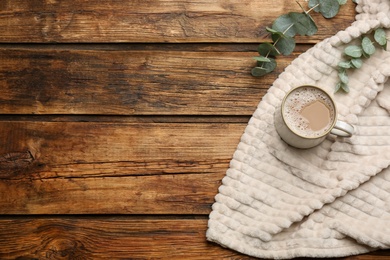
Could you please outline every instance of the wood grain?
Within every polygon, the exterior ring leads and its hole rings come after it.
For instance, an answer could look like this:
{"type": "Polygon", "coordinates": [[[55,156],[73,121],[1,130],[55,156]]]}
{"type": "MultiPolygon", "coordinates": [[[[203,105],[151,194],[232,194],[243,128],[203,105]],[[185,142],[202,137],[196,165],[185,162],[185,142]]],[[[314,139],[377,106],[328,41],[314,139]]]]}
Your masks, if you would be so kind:
{"type": "MultiPolygon", "coordinates": [[[[0,154],[4,155],[10,153],[28,151],[34,159],[32,163],[44,170],[48,167],[56,166],[72,169],[71,164],[77,164],[88,169],[87,163],[94,163],[98,164],[109,163],[113,166],[122,162],[129,162],[129,167],[125,167],[122,173],[131,174],[138,173],[130,170],[131,163],[142,162],[146,163],[164,161],[168,164],[166,168],[170,168],[169,161],[186,162],[204,162],[213,158],[213,160],[226,159],[230,158],[238,143],[239,139],[245,128],[246,124],[212,123],[108,123],[90,122],[29,122],[0,122],[0,154]]],[[[73,177],[70,169],[67,173],[60,177],[73,177]]],[[[145,174],[149,170],[140,168],[139,174],[145,174]]],[[[22,176],[14,176],[15,179],[22,176]]],[[[61,171],[59,167],[57,173],[61,171]]]]}
{"type": "MultiPolygon", "coordinates": [[[[95,0],[88,1],[56,0],[33,0],[27,2],[23,0],[2,0],[0,6],[0,42],[23,42],[28,43],[41,42],[182,42],[260,42],[266,38],[265,27],[271,25],[272,21],[280,15],[290,11],[301,11],[300,7],[294,2],[282,0],[271,1],[263,0],[224,0],[210,1],[206,0],[154,1],[146,1],[132,0],[123,1],[109,0],[105,1],[95,0]]],[[[354,4],[349,0],[347,6],[343,6],[343,13],[330,21],[315,14],[313,15],[320,29],[318,33],[309,39],[312,41],[317,41],[329,36],[351,24],[354,19],[354,4]]]]}
{"type": "Polygon", "coordinates": [[[239,256],[239,254],[208,243],[204,240],[204,235],[208,222],[203,218],[199,219],[189,218],[177,219],[124,217],[108,218],[65,218],[61,219],[55,218],[44,219],[0,220],[0,237],[7,238],[0,240],[0,259],[15,259],[20,256],[26,259],[135,259],[169,258],[182,259],[205,259],[204,251],[210,259],[224,257],[239,256]]]}
{"type": "Polygon", "coordinates": [[[0,154],[4,155],[0,163],[0,189],[3,193],[0,197],[0,214],[9,214],[139,214],[208,214],[215,194],[237,144],[246,124],[212,123],[150,123],[138,124],[132,123],[66,122],[0,122],[0,154]],[[30,160],[23,164],[12,163],[16,155],[21,159],[31,154],[30,160]]]}
{"type": "MultiPolygon", "coordinates": [[[[32,218],[0,219],[0,237],[5,238],[0,240],[0,259],[156,259],[197,259],[201,260],[210,259],[255,259],[221,247],[205,240],[204,235],[207,228],[207,218],[201,217],[151,217],[124,216],[120,217],[66,217],[32,218]]],[[[390,255],[390,251],[379,251],[373,253],[342,258],[346,260],[359,260],[388,259],[390,255]]]]}
{"type": "MultiPolygon", "coordinates": [[[[255,64],[252,56],[257,56],[257,52],[217,51],[198,51],[124,50],[110,51],[103,50],[43,49],[27,48],[21,49],[8,48],[0,50],[0,87],[2,91],[0,98],[0,114],[82,114],[135,115],[251,115],[262,97],[277,75],[289,64],[296,54],[278,58],[278,67],[275,72],[261,79],[251,76],[250,71],[255,64]]],[[[300,46],[297,51],[305,51],[309,46],[300,46]]]]}
{"type": "Polygon", "coordinates": [[[33,180],[29,179],[15,180],[8,180],[0,179],[0,189],[2,193],[0,197],[0,214],[189,214],[209,214],[214,198],[225,172],[221,170],[220,174],[192,174],[170,175],[172,174],[146,176],[87,178],[57,178],[33,180]]]}

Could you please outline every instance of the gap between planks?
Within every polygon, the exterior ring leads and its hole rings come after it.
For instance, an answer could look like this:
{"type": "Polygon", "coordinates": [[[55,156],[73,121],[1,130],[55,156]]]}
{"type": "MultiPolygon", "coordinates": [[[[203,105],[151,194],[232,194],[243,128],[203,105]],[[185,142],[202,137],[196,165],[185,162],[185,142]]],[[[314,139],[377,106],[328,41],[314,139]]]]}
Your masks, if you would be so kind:
{"type": "Polygon", "coordinates": [[[247,115],[171,115],[136,115],[132,116],[120,115],[68,115],[64,114],[54,115],[27,115],[23,114],[13,115],[0,115],[0,122],[5,121],[9,121],[43,122],[96,122],[129,123],[189,123],[187,124],[196,123],[235,123],[240,124],[247,123],[251,117],[247,115]]]}
{"type": "MultiPolygon", "coordinates": [[[[182,51],[205,52],[257,52],[258,44],[266,42],[271,42],[269,41],[260,41],[257,43],[212,43],[214,42],[206,43],[59,43],[55,44],[51,43],[0,43],[0,49],[15,50],[83,50],[106,51],[182,51]]],[[[297,43],[295,50],[295,52],[303,52],[314,45],[317,42],[309,43],[297,43]]]]}

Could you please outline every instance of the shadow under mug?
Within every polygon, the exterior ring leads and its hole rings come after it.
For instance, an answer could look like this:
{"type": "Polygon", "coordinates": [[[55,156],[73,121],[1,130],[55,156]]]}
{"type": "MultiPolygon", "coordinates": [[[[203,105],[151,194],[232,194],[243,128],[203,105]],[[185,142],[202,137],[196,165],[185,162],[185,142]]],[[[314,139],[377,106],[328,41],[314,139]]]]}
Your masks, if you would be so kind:
{"type": "MultiPolygon", "coordinates": [[[[275,127],[280,137],[288,144],[294,147],[304,149],[314,147],[318,145],[330,134],[332,134],[343,137],[352,137],[355,128],[352,125],[337,119],[337,110],[335,102],[327,92],[316,86],[310,85],[303,85],[290,90],[283,99],[281,104],[277,107],[274,116],[274,121],[275,127]],[[296,110],[292,113],[300,113],[305,108],[310,109],[308,106],[314,102],[320,102],[331,111],[326,119],[323,119],[329,121],[324,129],[317,131],[311,131],[309,135],[305,129],[300,129],[294,124],[301,124],[290,119],[286,121],[286,118],[290,115],[291,109],[296,110]],[[292,105],[291,100],[294,96],[294,101],[297,105],[292,105]],[[311,97],[310,101],[304,100],[307,96],[311,97]],[[316,94],[322,97],[320,98],[316,98],[316,94]],[[289,101],[289,106],[285,104],[289,101]]],[[[316,120],[321,120],[321,115],[315,111],[311,111],[314,116],[317,117],[316,120]]],[[[307,120],[304,116],[300,115],[299,121],[307,120]]],[[[299,120],[295,117],[292,117],[296,120],[299,120]]],[[[306,128],[308,124],[310,123],[306,122],[306,128]]]]}

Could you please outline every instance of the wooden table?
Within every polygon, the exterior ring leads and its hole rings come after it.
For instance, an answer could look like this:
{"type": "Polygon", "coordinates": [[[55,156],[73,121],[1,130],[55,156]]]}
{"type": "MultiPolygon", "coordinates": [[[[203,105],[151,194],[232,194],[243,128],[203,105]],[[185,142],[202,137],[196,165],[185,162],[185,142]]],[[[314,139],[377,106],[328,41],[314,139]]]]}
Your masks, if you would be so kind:
{"type": "MultiPolygon", "coordinates": [[[[243,130],[261,98],[278,75],[294,58],[317,42],[348,26],[354,19],[354,4],[350,1],[336,18],[328,21],[313,13],[320,30],[314,37],[297,37],[299,43],[293,55],[278,58],[278,70],[262,79],[250,76],[258,43],[270,40],[264,30],[278,15],[301,9],[291,0],[200,0],[154,0],[104,0],[77,1],[71,0],[0,0],[0,259],[133,259],[156,258],[195,259],[250,259],[245,256],[206,241],[205,234],[210,208],[243,130]]],[[[387,259],[390,251],[380,251],[348,259],[387,259]]]]}

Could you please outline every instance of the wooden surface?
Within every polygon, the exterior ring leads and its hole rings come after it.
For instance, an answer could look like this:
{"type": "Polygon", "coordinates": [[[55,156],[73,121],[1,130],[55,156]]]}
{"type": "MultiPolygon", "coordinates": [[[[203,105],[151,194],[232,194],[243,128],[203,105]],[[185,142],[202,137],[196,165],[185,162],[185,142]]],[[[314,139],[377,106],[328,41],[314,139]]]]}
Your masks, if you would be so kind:
{"type": "MultiPolygon", "coordinates": [[[[261,79],[252,77],[250,72],[258,43],[269,40],[264,29],[278,16],[289,11],[299,11],[299,6],[289,0],[221,0],[213,1],[174,0],[92,1],[54,0],[1,0],[0,8],[0,259],[252,259],[206,241],[207,219],[218,188],[245,127],[260,100],[277,76],[293,59],[319,41],[348,26],[354,19],[354,5],[350,0],[335,19],[327,20],[313,14],[321,30],[314,37],[297,37],[299,43],[293,55],[278,58],[278,70],[261,79]]],[[[388,259],[390,251],[379,251],[352,257],[346,259],[388,259]]]]}

